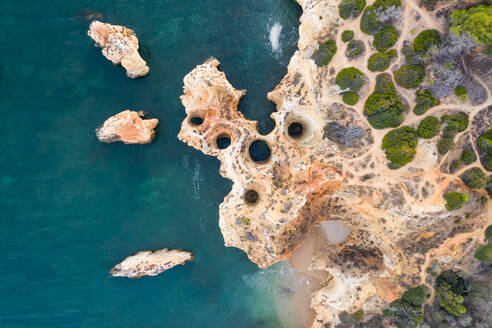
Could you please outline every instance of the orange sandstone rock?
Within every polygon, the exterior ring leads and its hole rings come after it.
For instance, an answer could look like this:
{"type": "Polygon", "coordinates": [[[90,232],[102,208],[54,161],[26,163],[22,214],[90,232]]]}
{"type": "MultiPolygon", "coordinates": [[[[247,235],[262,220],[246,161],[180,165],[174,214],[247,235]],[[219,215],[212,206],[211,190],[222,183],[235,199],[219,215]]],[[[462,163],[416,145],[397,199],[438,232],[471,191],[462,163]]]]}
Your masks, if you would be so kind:
{"type": "Polygon", "coordinates": [[[96,135],[100,142],[112,143],[120,141],[126,144],[143,144],[152,142],[155,135],[155,129],[159,122],[157,119],[149,119],[145,120],[141,118],[144,116],[143,112],[138,112],[126,110],[109,118],[96,130],[96,135]]]}

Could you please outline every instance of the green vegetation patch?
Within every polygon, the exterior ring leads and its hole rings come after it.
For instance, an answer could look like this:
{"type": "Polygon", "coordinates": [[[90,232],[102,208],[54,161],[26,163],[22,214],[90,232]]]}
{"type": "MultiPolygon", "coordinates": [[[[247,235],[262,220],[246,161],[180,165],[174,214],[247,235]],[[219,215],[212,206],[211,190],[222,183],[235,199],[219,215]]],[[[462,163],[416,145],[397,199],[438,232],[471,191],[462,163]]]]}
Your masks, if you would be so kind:
{"type": "Polygon", "coordinates": [[[390,318],[396,327],[403,328],[418,327],[423,321],[422,305],[425,303],[430,296],[430,291],[425,285],[421,285],[407,291],[399,298],[391,303],[387,308],[383,310],[383,315],[390,318]]]}
{"type": "Polygon", "coordinates": [[[489,244],[483,245],[480,246],[476,251],[474,255],[475,258],[480,261],[485,262],[492,262],[492,245],[490,242],[489,244]]]}
{"type": "Polygon", "coordinates": [[[479,148],[487,154],[490,155],[492,155],[492,127],[478,138],[478,144],[479,148]]]}
{"type": "Polygon", "coordinates": [[[413,64],[409,65],[403,65],[394,73],[397,84],[405,88],[409,89],[418,87],[423,81],[425,77],[425,70],[423,66],[418,64],[413,64]]]}
{"type": "Polygon", "coordinates": [[[388,69],[393,58],[395,58],[397,54],[396,50],[393,49],[385,53],[383,53],[379,52],[371,55],[368,61],[368,69],[374,72],[380,72],[384,71],[388,69]]]}
{"type": "Polygon", "coordinates": [[[414,49],[416,53],[422,54],[427,52],[431,46],[436,45],[434,46],[439,46],[441,42],[441,39],[440,34],[437,30],[433,29],[427,29],[429,30],[425,30],[418,34],[414,41],[413,46],[414,49]]]}
{"type": "Polygon", "coordinates": [[[342,99],[344,103],[351,106],[356,104],[358,101],[359,100],[359,96],[357,92],[350,91],[348,92],[343,93],[342,99]]]}
{"type": "Polygon", "coordinates": [[[347,42],[353,39],[354,35],[354,31],[350,30],[346,30],[341,34],[341,38],[343,42],[347,42]]]}
{"type": "Polygon", "coordinates": [[[345,68],[340,71],[335,78],[335,82],[342,90],[349,89],[349,91],[358,91],[366,84],[367,80],[366,76],[361,71],[354,67],[348,67],[350,68],[345,68]]]}
{"type": "Polygon", "coordinates": [[[487,176],[485,174],[480,168],[476,167],[469,169],[463,173],[460,177],[464,184],[470,188],[475,189],[479,189],[484,188],[487,186],[488,180],[487,176]]]}
{"type": "Polygon", "coordinates": [[[492,241],[492,225],[491,225],[487,227],[485,231],[485,237],[488,241],[492,241]]]}
{"type": "Polygon", "coordinates": [[[360,24],[360,28],[362,32],[366,34],[373,35],[375,34],[381,29],[382,25],[377,19],[377,11],[376,7],[373,5],[366,7],[366,8],[363,13],[361,19],[360,24]]]}
{"type": "Polygon", "coordinates": [[[366,4],[366,0],[342,0],[338,7],[339,11],[339,14],[343,19],[356,18],[360,15],[366,4]]]}
{"type": "Polygon", "coordinates": [[[488,5],[478,5],[478,6],[465,9],[452,11],[451,18],[452,25],[450,29],[453,32],[458,35],[465,33],[474,39],[475,42],[487,46],[489,50],[492,48],[492,6],[488,5]]]}
{"type": "Polygon", "coordinates": [[[416,105],[413,110],[416,115],[423,115],[427,110],[440,104],[439,100],[433,96],[431,91],[427,89],[420,89],[416,91],[416,105]]]}
{"type": "Polygon", "coordinates": [[[328,40],[328,41],[320,43],[319,46],[318,50],[313,53],[312,58],[319,67],[328,65],[331,61],[334,55],[336,54],[337,48],[335,40],[328,40]]]}
{"type": "Polygon", "coordinates": [[[441,117],[441,121],[447,125],[448,126],[454,126],[456,127],[458,132],[462,132],[466,130],[468,127],[468,115],[464,113],[459,113],[455,114],[451,114],[453,115],[446,114],[441,117]]]}
{"type": "Polygon", "coordinates": [[[364,52],[365,51],[365,47],[364,42],[363,42],[359,40],[352,40],[347,44],[347,48],[345,53],[348,58],[353,59],[360,57],[364,52]]]}
{"type": "Polygon", "coordinates": [[[452,138],[446,137],[444,137],[440,139],[437,146],[439,154],[444,155],[452,149],[453,149],[454,145],[454,142],[452,138]]]}
{"type": "Polygon", "coordinates": [[[447,202],[446,207],[448,211],[452,211],[461,208],[463,203],[469,201],[469,199],[468,195],[456,192],[448,192],[444,194],[444,198],[447,202]]]}
{"type": "Polygon", "coordinates": [[[389,132],[385,135],[382,141],[382,149],[386,152],[386,157],[390,162],[389,168],[396,169],[401,167],[412,161],[415,156],[418,140],[416,131],[410,127],[404,126],[389,132]]]}
{"type": "Polygon", "coordinates": [[[430,139],[436,136],[439,132],[441,123],[439,119],[433,116],[428,116],[421,121],[417,129],[417,133],[420,138],[429,139],[430,139]]]}
{"type": "Polygon", "coordinates": [[[385,73],[378,75],[376,79],[376,86],[374,91],[368,98],[364,106],[364,113],[372,127],[378,129],[382,129],[390,127],[398,127],[403,122],[404,118],[402,112],[402,103],[401,99],[397,94],[393,83],[389,74],[385,73]]]}
{"type": "Polygon", "coordinates": [[[463,304],[464,302],[464,297],[468,291],[468,283],[454,271],[444,271],[436,278],[435,285],[436,295],[440,305],[443,308],[450,314],[457,316],[461,316],[465,314],[467,310],[463,304]]]}
{"type": "Polygon", "coordinates": [[[477,158],[474,151],[470,149],[468,150],[463,150],[461,156],[460,155],[460,160],[467,165],[474,163],[477,159],[477,158]]]}
{"type": "Polygon", "coordinates": [[[398,38],[398,33],[395,27],[391,24],[387,24],[377,32],[374,36],[374,40],[373,44],[376,49],[381,52],[384,52],[393,46],[396,42],[398,38]]]}
{"type": "Polygon", "coordinates": [[[459,97],[462,101],[463,103],[467,101],[468,97],[468,93],[466,87],[460,85],[456,87],[454,91],[455,91],[455,95],[459,97]]]}

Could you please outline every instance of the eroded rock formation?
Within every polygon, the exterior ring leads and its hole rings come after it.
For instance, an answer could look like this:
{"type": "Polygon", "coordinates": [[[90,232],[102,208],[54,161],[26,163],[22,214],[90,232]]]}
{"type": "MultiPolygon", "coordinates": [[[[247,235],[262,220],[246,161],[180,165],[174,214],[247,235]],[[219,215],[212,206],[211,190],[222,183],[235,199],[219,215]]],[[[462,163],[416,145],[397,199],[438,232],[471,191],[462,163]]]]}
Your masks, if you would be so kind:
{"type": "Polygon", "coordinates": [[[115,65],[120,64],[126,69],[128,78],[136,78],[144,76],[149,73],[149,68],[146,63],[141,57],[138,51],[139,48],[138,39],[134,31],[123,26],[109,24],[98,21],[94,21],[90,24],[90,28],[88,34],[95,42],[95,46],[102,48],[103,55],[115,65]]]}
{"type": "Polygon", "coordinates": [[[143,276],[154,276],[159,274],[176,266],[193,260],[193,256],[191,252],[179,250],[173,250],[164,249],[153,252],[151,251],[141,251],[134,255],[128,257],[120,263],[115,266],[110,272],[113,276],[133,278],[139,278],[143,276]]]}
{"type": "Polygon", "coordinates": [[[126,144],[144,144],[152,142],[155,135],[155,129],[159,122],[157,119],[141,119],[145,114],[141,111],[138,112],[126,110],[107,119],[100,127],[96,129],[96,135],[99,141],[109,143],[118,142],[122,142],[126,144]]]}
{"type": "MultiPolygon", "coordinates": [[[[469,252],[483,236],[483,229],[490,218],[485,190],[471,190],[458,179],[464,168],[453,174],[440,170],[448,156],[438,155],[435,139],[420,139],[412,162],[396,170],[390,169],[380,143],[389,129],[379,130],[371,128],[363,114],[363,105],[372,90],[377,73],[367,72],[367,56],[347,64],[343,51],[337,52],[330,65],[318,67],[312,58],[320,42],[330,39],[338,40],[343,29],[358,29],[359,20],[342,21],[338,15],[338,1],[297,0],[303,9],[298,47],[288,66],[288,73],[267,98],[276,104],[277,110],[272,116],[276,123],[275,129],[266,136],[258,134],[255,121],[247,120],[236,108],[245,91],[235,89],[218,69],[219,61],[213,58],[198,66],[184,78],[184,93],[181,98],[187,114],[178,138],[189,145],[219,159],[221,175],[233,181],[233,187],[220,206],[219,223],[226,245],[242,249],[252,261],[264,268],[291,255],[314,226],[323,221],[340,221],[352,230],[345,242],[319,249],[311,261],[310,269],[328,272],[330,276],[312,296],[311,306],[316,314],[312,327],[331,327],[339,321],[338,315],[345,311],[352,313],[363,307],[365,314],[377,314],[404,290],[426,281],[426,268],[434,261],[446,257],[457,260],[461,250],[469,252]],[[371,82],[360,90],[361,101],[350,107],[343,104],[334,81],[334,74],[347,66],[355,66],[364,71],[371,82]],[[469,199],[461,208],[451,212],[446,209],[443,194],[448,191],[467,193],[469,199]]],[[[433,115],[463,111],[469,116],[470,126],[456,137],[476,139],[476,131],[490,114],[490,100],[477,105],[457,103],[455,98],[432,109],[433,115]]],[[[404,3],[401,41],[410,37],[410,28],[422,29],[431,26],[443,30],[413,3],[404,3]]],[[[406,119],[403,124],[416,128],[422,118],[405,112],[406,119]]],[[[405,103],[411,102],[410,91],[396,86],[405,103]]],[[[454,268],[465,269],[458,260],[454,268]]],[[[357,35],[369,44],[368,36],[357,35]]],[[[404,46],[402,41],[395,46],[399,49],[404,46]]],[[[481,167],[479,161],[471,165],[481,167]]]]}

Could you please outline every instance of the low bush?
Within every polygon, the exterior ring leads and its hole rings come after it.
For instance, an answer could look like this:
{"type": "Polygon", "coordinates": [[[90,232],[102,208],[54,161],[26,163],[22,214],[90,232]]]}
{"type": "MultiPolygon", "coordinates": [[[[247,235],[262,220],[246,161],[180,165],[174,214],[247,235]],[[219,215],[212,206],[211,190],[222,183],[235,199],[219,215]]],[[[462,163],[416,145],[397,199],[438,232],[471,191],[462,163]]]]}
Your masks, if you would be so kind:
{"type": "Polygon", "coordinates": [[[492,156],[492,127],[478,138],[478,147],[487,154],[491,156],[492,156]]]}
{"type": "Polygon", "coordinates": [[[448,138],[454,138],[458,132],[458,128],[456,126],[450,125],[448,125],[444,127],[443,132],[443,137],[448,138]]]}
{"type": "Polygon", "coordinates": [[[441,121],[447,125],[448,126],[456,126],[458,132],[462,132],[466,130],[468,127],[468,115],[464,113],[458,113],[456,114],[451,114],[453,115],[446,114],[441,117],[441,121]]]}
{"type": "Polygon", "coordinates": [[[343,93],[342,99],[344,103],[351,106],[356,104],[358,101],[359,100],[359,96],[357,92],[350,91],[348,92],[343,93]]]}
{"type": "Polygon", "coordinates": [[[420,89],[416,91],[416,105],[413,110],[416,115],[423,115],[427,110],[440,104],[440,101],[433,96],[431,91],[427,89],[420,89]]]}
{"type": "Polygon", "coordinates": [[[424,285],[420,285],[420,286],[415,287],[408,290],[402,294],[401,298],[410,304],[416,306],[422,306],[427,300],[430,296],[431,295],[430,291],[428,287],[424,285]]]}
{"type": "Polygon", "coordinates": [[[409,89],[418,87],[423,81],[425,77],[425,68],[421,65],[417,65],[414,64],[410,65],[403,65],[394,73],[397,84],[405,88],[409,89]]]}
{"type": "Polygon", "coordinates": [[[477,158],[474,151],[470,149],[468,150],[463,150],[461,156],[460,155],[460,159],[464,164],[468,165],[474,163],[477,159],[477,158]]]}
{"type": "Polygon", "coordinates": [[[341,38],[343,42],[347,42],[353,39],[354,35],[354,31],[350,30],[346,30],[341,34],[341,38]]]}
{"type": "Polygon", "coordinates": [[[464,302],[464,298],[469,290],[468,283],[454,271],[444,271],[436,278],[435,283],[436,296],[441,307],[445,309],[448,313],[457,316],[461,316],[466,313],[467,309],[463,304],[464,302]]]}
{"type": "Polygon", "coordinates": [[[477,249],[474,255],[474,257],[478,260],[482,262],[492,262],[492,245],[491,243],[480,246],[478,249],[477,249]]]}
{"type": "Polygon", "coordinates": [[[365,46],[363,42],[359,40],[352,40],[347,44],[347,48],[345,53],[348,58],[353,59],[360,57],[364,52],[365,50],[365,46]]]}
{"type": "Polygon", "coordinates": [[[328,41],[320,43],[319,46],[318,50],[313,53],[312,58],[315,62],[317,66],[324,66],[328,65],[331,61],[337,50],[336,42],[333,40],[328,40],[328,41]]]}
{"type": "Polygon", "coordinates": [[[417,129],[417,133],[420,138],[429,139],[430,139],[436,136],[439,132],[440,127],[441,123],[439,119],[433,116],[428,116],[421,121],[417,129]]]}
{"type": "Polygon", "coordinates": [[[426,286],[422,285],[408,290],[402,296],[391,303],[388,307],[383,310],[383,315],[390,318],[393,323],[396,327],[403,328],[418,327],[423,321],[422,305],[425,303],[430,296],[430,292],[426,286]]]}
{"type": "Polygon", "coordinates": [[[386,152],[386,157],[390,162],[389,168],[396,169],[401,167],[412,161],[415,156],[418,140],[416,131],[409,127],[405,126],[388,132],[383,138],[381,148],[386,152]]]}
{"type": "Polygon", "coordinates": [[[384,52],[393,46],[396,42],[398,38],[398,33],[395,27],[390,24],[385,24],[374,36],[374,40],[373,44],[376,49],[381,52],[384,52]]]}
{"type": "Polygon", "coordinates": [[[454,91],[455,91],[455,95],[459,97],[462,101],[463,103],[467,101],[468,97],[468,93],[466,87],[460,85],[456,87],[454,91]]]}
{"type": "Polygon", "coordinates": [[[439,154],[444,155],[451,150],[454,146],[454,142],[452,138],[446,137],[444,137],[440,139],[437,146],[439,154]]]}
{"type": "Polygon", "coordinates": [[[366,0],[342,0],[338,7],[339,11],[339,14],[343,19],[356,18],[360,15],[366,4],[366,0]]]}
{"type": "Polygon", "coordinates": [[[485,174],[480,168],[476,167],[469,169],[463,173],[460,177],[464,184],[470,188],[475,189],[479,189],[484,188],[486,187],[488,182],[488,178],[485,174]]]}
{"type": "Polygon", "coordinates": [[[372,35],[376,34],[382,27],[384,25],[380,23],[377,19],[377,8],[373,5],[366,7],[366,8],[363,12],[360,23],[360,28],[362,32],[366,34],[372,35]]]}
{"type": "Polygon", "coordinates": [[[449,211],[455,210],[461,208],[463,203],[469,201],[469,199],[468,195],[456,192],[448,192],[444,194],[444,198],[447,202],[446,207],[449,211]]]}
{"type": "Polygon", "coordinates": [[[374,92],[368,97],[364,106],[364,114],[373,128],[380,129],[391,127],[398,127],[403,122],[404,118],[402,112],[402,103],[401,99],[397,94],[393,83],[389,74],[384,73],[378,75],[376,79],[376,86],[374,92]]]}
{"type": "Polygon", "coordinates": [[[340,71],[337,75],[335,79],[335,83],[343,90],[354,91],[358,91],[366,84],[367,80],[366,76],[361,71],[354,67],[348,67],[350,68],[345,68],[340,71]]]}
{"type": "Polygon", "coordinates": [[[429,30],[425,30],[418,34],[414,41],[413,46],[414,49],[416,53],[422,54],[428,51],[430,47],[434,45],[439,46],[441,42],[440,34],[437,30],[431,29],[427,29],[429,30]]]}
{"type": "Polygon", "coordinates": [[[385,53],[383,53],[379,52],[371,55],[368,61],[368,69],[374,72],[381,72],[387,70],[389,67],[392,59],[396,57],[397,53],[396,50],[393,49],[385,53]]]}

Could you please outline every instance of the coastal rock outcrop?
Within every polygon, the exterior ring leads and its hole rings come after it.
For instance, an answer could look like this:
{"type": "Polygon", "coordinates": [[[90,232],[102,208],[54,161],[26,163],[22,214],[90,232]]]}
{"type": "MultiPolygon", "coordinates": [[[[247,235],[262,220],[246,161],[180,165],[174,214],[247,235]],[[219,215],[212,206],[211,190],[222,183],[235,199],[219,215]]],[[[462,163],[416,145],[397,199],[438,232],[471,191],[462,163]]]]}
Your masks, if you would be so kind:
{"type": "Polygon", "coordinates": [[[96,135],[99,141],[109,143],[118,142],[122,142],[126,144],[145,144],[153,141],[155,134],[155,129],[159,122],[157,119],[141,119],[145,114],[141,111],[138,112],[126,110],[107,119],[100,127],[96,129],[96,135]]]}
{"type": "MultiPolygon", "coordinates": [[[[218,68],[219,60],[211,58],[184,77],[184,91],[181,99],[187,114],[178,136],[180,140],[208,155],[217,157],[220,162],[220,175],[233,181],[232,189],[220,206],[219,223],[226,245],[242,249],[251,260],[263,268],[290,257],[319,223],[335,221],[346,226],[350,233],[345,241],[319,248],[311,258],[308,270],[327,273],[330,277],[320,282],[320,288],[312,294],[311,307],[314,312],[312,328],[334,327],[340,321],[339,314],[363,310],[368,318],[379,313],[407,289],[426,282],[430,264],[443,258],[456,261],[453,269],[468,269],[460,263],[459,254],[468,254],[483,238],[483,231],[491,221],[490,202],[484,189],[470,188],[459,178],[465,167],[453,173],[442,172],[441,167],[449,155],[440,154],[436,145],[442,134],[427,139],[415,137],[415,152],[413,160],[398,167],[391,166],[382,147],[383,139],[389,131],[388,126],[375,128],[370,125],[364,111],[364,105],[376,83],[378,73],[367,70],[367,56],[352,60],[349,65],[343,51],[337,51],[329,64],[317,65],[312,55],[328,40],[336,40],[339,47],[344,45],[339,41],[342,30],[359,29],[359,20],[342,20],[338,14],[338,1],[297,0],[303,9],[298,47],[290,62],[286,76],[267,98],[276,104],[275,127],[267,136],[259,134],[256,122],[246,119],[236,108],[245,91],[235,89],[218,68]],[[335,74],[348,66],[354,66],[364,71],[367,79],[357,90],[355,104],[346,105],[337,89],[335,74]],[[465,194],[467,201],[452,211],[448,210],[443,195],[447,192],[465,194]]],[[[446,114],[456,115],[459,110],[470,124],[455,133],[457,140],[467,134],[476,139],[477,119],[491,103],[490,99],[478,105],[457,103],[448,99],[428,112],[440,118],[446,114]]],[[[430,26],[440,30],[444,29],[412,2],[404,2],[396,18],[403,20],[400,41],[394,46],[400,51],[405,46],[404,39],[413,38],[412,28],[421,30],[430,26]]],[[[415,131],[423,119],[405,109],[398,124],[415,131]]],[[[395,90],[406,107],[412,106],[415,93],[395,84],[395,90]]],[[[358,37],[368,44],[373,40],[359,31],[358,37]]],[[[386,73],[385,77],[394,85],[392,75],[386,73]]],[[[478,161],[470,166],[483,168],[478,161]]]]}
{"type": "Polygon", "coordinates": [[[150,251],[141,251],[134,255],[128,257],[120,263],[115,266],[110,272],[113,276],[133,278],[139,278],[143,276],[154,276],[159,274],[176,266],[193,260],[193,253],[181,250],[173,250],[163,249],[154,252],[150,251]]]}
{"type": "Polygon", "coordinates": [[[138,39],[135,32],[131,29],[122,26],[105,23],[98,21],[94,21],[90,24],[90,28],[88,34],[95,42],[95,46],[102,48],[103,55],[115,65],[120,64],[126,69],[128,78],[136,78],[144,76],[149,73],[149,68],[146,63],[141,57],[138,51],[139,48],[138,39]]]}

